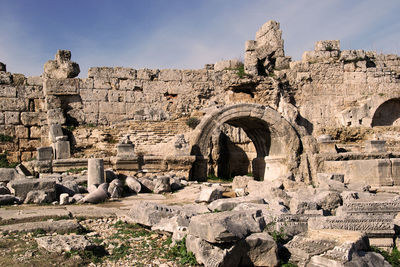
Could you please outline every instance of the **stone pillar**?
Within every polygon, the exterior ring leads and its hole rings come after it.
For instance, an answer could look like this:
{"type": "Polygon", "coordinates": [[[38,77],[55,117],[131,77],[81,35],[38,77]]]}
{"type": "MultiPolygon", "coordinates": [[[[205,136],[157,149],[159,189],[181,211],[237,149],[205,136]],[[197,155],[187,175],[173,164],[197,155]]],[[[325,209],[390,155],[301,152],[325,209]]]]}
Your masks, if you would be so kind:
{"type": "Polygon", "coordinates": [[[95,185],[97,186],[105,182],[104,175],[104,163],[103,159],[96,159],[92,158],[94,159],[88,159],[88,189],[91,185],[95,185]]]}

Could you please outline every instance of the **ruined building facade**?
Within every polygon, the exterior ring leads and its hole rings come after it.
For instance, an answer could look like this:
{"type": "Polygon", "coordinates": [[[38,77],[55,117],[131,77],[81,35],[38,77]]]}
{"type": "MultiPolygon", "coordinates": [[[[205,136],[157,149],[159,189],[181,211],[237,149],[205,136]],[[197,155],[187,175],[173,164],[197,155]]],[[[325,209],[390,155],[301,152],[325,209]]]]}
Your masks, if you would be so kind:
{"type": "Polygon", "coordinates": [[[58,51],[55,59],[44,64],[44,72],[39,78],[8,73],[4,64],[0,64],[0,134],[15,138],[0,143],[1,150],[6,151],[9,161],[26,161],[36,157],[38,148],[52,146],[54,151],[57,142],[69,142],[68,156],[53,156],[50,165],[56,170],[68,165],[78,166],[89,157],[102,157],[108,165],[124,170],[168,171],[173,170],[186,171],[191,179],[204,179],[207,175],[230,176],[251,172],[261,180],[289,174],[292,179],[312,183],[318,172],[344,173],[347,182],[361,182],[381,186],[400,185],[399,121],[400,115],[400,57],[396,55],[385,55],[359,50],[341,50],[339,41],[318,41],[313,51],[305,51],[301,61],[293,61],[285,55],[281,31],[277,22],[269,21],[257,31],[255,40],[246,41],[244,65],[234,60],[219,62],[198,70],[140,69],[117,67],[91,67],[86,78],[75,78],[79,73],[79,64],[72,62],[70,51],[58,51]],[[116,145],[125,142],[134,145],[134,151],[127,155],[117,154],[116,145]],[[50,140],[52,125],[62,125],[64,139],[50,140]]]}

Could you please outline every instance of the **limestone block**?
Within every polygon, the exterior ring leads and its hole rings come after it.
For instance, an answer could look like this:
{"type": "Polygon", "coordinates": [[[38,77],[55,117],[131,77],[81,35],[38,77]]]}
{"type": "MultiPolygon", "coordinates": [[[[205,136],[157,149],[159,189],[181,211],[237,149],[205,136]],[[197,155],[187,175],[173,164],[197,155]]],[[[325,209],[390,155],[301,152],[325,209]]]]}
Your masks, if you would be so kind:
{"type": "Polygon", "coordinates": [[[12,77],[11,73],[7,72],[0,72],[0,84],[11,84],[12,82],[12,77]]]}
{"type": "MultiPolygon", "coordinates": [[[[241,258],[246,255],[247,250],[243,247],[245,247],[244,242],[240,242],[233,244],[226,245],[222,248],[213,245],[200,238],[196,237],[192,235],[188,235],[186,239],[186,244],[187,250],[193,252],[196,258],[196,260],[199,264],[203,264],[205,266],[222,266],[237,267],[242,263],[241,258]]],[[[251,266],[253,265],[246,262],[247,266],[251,266]]]]}
{"type": "Polygon", "coordinates": [[[170,177],[166,176],[162,176],[164,177],[157,177],[155,180],[155,184],[153,192],[157,194],[168,192],[171,192],[170,177]]]}
{"type": "Polygon", "coordinates": [[[0,112],[0,124],[4,124],[5,122],[5,117],[4,112],[0,112]]]}
{"type": "Polygon", "coordinates": [[[111,198],[121,198],[123,195],[123,185],[122,181],[118,179],[115,179],[111,181],[108,188],[108,192],[111,198]]]}
{"type": "Polygon", "coordinates": [[[37,139],[41,138],[41,127],[36,126],[32,126],[31,128],[30,126],[29,138],[33,138],[37,139]]]}
{"type": "Polygon", "coordinates": [[[182,79],[182,74],[181,70],[165,69],[161,70],[160,71],[158,77],[159,80],[164,81],[181,81],[182,79]]]}
{"type": "Polygon", "coordinates": [[[17,112],[6,111],[5,113],[4,111],[5,119],[5,124],[9,125],[14,124],[20,124],[20,114],[21,113],[17,112]]]}
{"type": "Polygon", "coordinates": [[[70,158],[71,155],[70,150],[70,143],[69,141],[65,141],[59,140],[54,143],[53,144],[55,159],[66,159],[70,158]]]}
{"type": "Polygon", "coordinates": [[[317,41],[315,44],[315,51],[339,51],[340,49],[340,41],[338,40],[325,40],[321,41],[317,41]]]}
{"type": "Polygon", "coordinates": [[[279,261],[278,256],[278,247],[276,243],[268,233],[264,232],[262,233],[256,233],[252,234],[245,239],[245,243],[248,245],[248,249],[247,256],[252,265],[257,266],[278,266],[279,261]]]}
{"type": "Polygon", "coordinates": [[[46,79],[44,83],[43,89],[45,90],[46,94],[53,95],[74,95],[79,94],[79,79],[74,79],[70,78],[66,79],[59,78],[61,79],[46,79]]]}
{"type": "Polygon", "coordinates": [[[0,182],[8,183],[9,182],[16,179],[19,179],[26,178],[22,175],[18,174],[16,170],[13,168],[0,168],[0,182]]]}
{"type": "Polygon", "coordinates": [[[54,143],[55,142],[57,141],[57,137],[59,137],[64,136],[62,128],[60,124],[51,124],[49,130],[49,140],[54,143]]]}
{"type": "Polygon", "coordinates": [[[243,63],[236,59],[232,59],[234,60],[229,60],[219,61],[215,63],[214,68],[215,71],[220,71],[228,69],[236,69],[244,65],[243,64],[243,63]]]}
{"type": "Polygon", "coordinates": [[[386,152],[386,141],[382,140],[368,140],[364,142],[365,146],[365,152],[368,153],[382,153],[386,152]]]}
{"type": "Polygon", "coordinates": [[[192,218],[189,224],[188,233],[197,237],[199,237],[210,243],[224,243],[237,241],[246,237],[253,233],[257,233],[262,232],[265,227],[265,222],[263,218],[261,210],[256,211],[252,211],[229,211],[217,213],[203,214],[192,217],[192,218]]]}
{"type": "Polygon", "coordinates": [[[55,189],[50,189],[52,190],[35,190],[29,191],[26,195],[24,202],[24,204],[38,204],[51,203],[56,200],[56,196],[55,189]]]}
{"type": "Polygon", "coordinates": [[[345,176],[345,183],[358,183],[363,182],[370,185],[375,186],[387,186],[393,185],[393,180],[391,172],[392,171],[390,159],[372,159],[368,160],[359,160],[337,161],[324,161],[324,171],[333,173],[338,172],[343,172],[345,176]]]}
{"type": "Polygon", "coordinates": [[[19,139],[19,148],[20,150],[24,150],[35,151],[37,147],[40,147],[41,145],[41,141],[37,139],[26,139],[23,138],[19,139]]]}
{"type": "Polygon", "coordinates": [[[37,160],[42,161],[48,161],[53,159],[53,148],[51,147],[38,147],[37,150],[37,160]]]}
{"type": "Polygon", "coordinates": [[[215,200],[222,198],[222,192],[224,191],[223,187],[218,184],[213,184],[215,185],[203,185],[202,184],[200,193],[196,201],[198,203],[204,202],[209,203],[215,200]]]}
{"type": "Polygon", "coordinates": [[[141,69],[137,70],[137,79],[142,80],[153,80],[158,77],[159,70],[157,69],[153,70],[149,69],[141,69]]]}
{"type": "Polygon", "coordinates": [[[36,125],[40,125],[40,113],[38,112],[21,112],[21,121],[23,125],[31,126],[36,125]]]}
{"type": "Polygon", "coordinates": [[[395,186],[399,186],[400,184],[400,159],[396,158],[392,158],[391,160],[390,158],[392,168],[392,172],[393,184],[395,186]]]}
{"type": "Polygon", "coordinates": [[[99,185],[104,183],[105,182],[104,175],[104,163],[103,159],[98,159],[90,158],[92,159],[88,159],[88,187],[92,185],[99,185]]]}
{"type": "Polygon", "coordinates": [[[94,88],[97,89],[117,89],[118,87],[118,79],[116,78],[107,78],[99,77],[94,79],[94,88]]]}
{"type": "Polygon", "coordinates": [[[7,186],[13,194],[17,197],[21,198],[21,200],[25,200],[26,197],[29,192],[34,191],[54,192],[54,199],[55,197],[55,193],[56,183],[54,179],[40,178],[42,179],[17,179],[10,181],[7,185],[7,186]]]}
{"type": "Polygon", "coordinates": [[[134,223],[138,223],[150,227],[158,223],[161,219],[166,218],[171,218],[180,214],[181,210],[175,207],[159,204],[147,202],[141,202],[137,202],[133,203],[131,208],[128,213],[126,218],[129,222],[134,223]]]}
{"type": "Polygon", "coordinates": [[[112,67],[90,67],[88,71],[88,77],[90,78],[107,77],[105,78],[111,77],[114,71],[112,67]]]}
{"type": "Polygon", "coordinates": [[[256,43],[257,45],[256,41],[252,40],[247,40],[245,43],[245,49],[246,53],[248,51],[254,51],[256,48],[256,43]]]}
{"type": "Polygon", "coordinates": [[[47,112],[47,120],[48,124],[60,124],[60,125],[65,123],[66,119],[64,116],[63,110],[60,108],[57,108],[53,109],[49,109],[47,112]]]}
{"type": "Polygon", "coordinates": [[[69,203],[69,194],[65,193],[64,193],[60,195],[59,204],[62,205],[68,205],[69,203]]]}
{"type": "Polygon", "coordinates": [[[114,77],[122,79],[136,79],[136,70],[131,68],[121,67],[115,67],[113,70],[112,77],[114,77]]]}
{"type": "Polygon", "coordinates": [[[16,87],[5,85],[0,85],[0,96],[4,97],[8,97],[13,98],[17,97],[17,92],[16,87]]]}
{"type": "Polygon", "coordinates": [[[72,78],[76,77],[80,73],[80,69],[78,64],[74,62],[70,61],[71,57],[71,52],[67,50],[58,50],[55,56],[55,60],[50,60],[45,63],[44,68],[44,76],[47,78],[55,79],[72,78]]]}
{"type": "Polygon", "coordinates": [[[353,62],[358,60],[362,60],[365,59],[366,55],[365,51],[363,50],[344,50],[340,52],[342,53],[341,54],[340,59],[341,60],[346,62],[347,61],[353,62]]]}
{"type": "Polygon", "coordinates": [[[130,79],[125,79],[127,80],[120,80],[119,82],[119,86],[120,90],[138,91],[142,91],[143,90],[143,86],[142,81],[130,79]]]}
{"type": "Polygon", "coordinates": [[[126,103],[122,102],[99,102],[99,111],[100,113],[115,114],[125,114],[126,112],[126,103]]]}
{"type": "Polygon", "coordinates": [[[58,182],[56,184],[56,191],[57,195],[66,194],[69,196],[74,196],[75,194],[80,192],[78,184],[74,181],[68,180],[60,182],[58,182]]]}
{"type": "Polygon", "coordinates": [[[0,110],[5,111],[22,111],[26,109],[26,105],[24,99],[16,98],[0,98],[0,110]]]}
{"type": "Polygon", "coordinates": [[[278,22],[270,20],[260,27],[260,28],[256,33],[256,39],[257,43],[262,44],[266,44],[270,45],[273,49],[282,48],[283,48],[282,32],[280,29],[280,25],[278,22]]]}
{"type": "Polygon", "coordinates": [[[278,57],[276,60],[275,65],[275,69],[278,70],[289,69],[291,60],[291,57],[278,57]]]}
{"type": "Polygon", "coordinates": [[[28,129],[27,127],[21,125],[17,125],[16,127],[15,125],[15,137],[20,138],[29,138],[29,134],[28,129]]]}
{"type": "Polygon", "coordinates": [[[214,201],[210,203],[207,207],[210,211],[228,211],[232,210],[239,205],[243,203],[245,203],[266,204],[262,198],[252,197],[235,197],[237,198],[219,199],[214,201]]]}
{"type": "Polygon", "coordinates": [[[83,251],[88,249],[93,246],[92,242],[84,236],[80,235],[70,234],[72,235],[62,235],[46,236],[35,238],[36,241],[39,247],[41,247],[50,252],[60,253],[64,252],[75,251],[83,251]]]}
{"type": "Polygon", "coordinates": [[[36,86],[43,86],[43,78],[40,76],[30,76],[28,77],[27,78],[27,85],[36,86]]]}

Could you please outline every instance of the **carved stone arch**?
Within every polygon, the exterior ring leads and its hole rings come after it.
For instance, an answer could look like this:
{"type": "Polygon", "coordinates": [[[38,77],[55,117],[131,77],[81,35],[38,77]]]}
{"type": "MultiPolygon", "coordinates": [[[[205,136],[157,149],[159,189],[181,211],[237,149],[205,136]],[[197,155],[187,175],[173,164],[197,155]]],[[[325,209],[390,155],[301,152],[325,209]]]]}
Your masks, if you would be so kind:
{"type": "Polygon", "coordinates": [[[282,165],[282,172],[286,172],[292,170],[298,166],[297,157],[301,147],[301,143],[297,133],[291,124],[279,114],[280,113],[270,107],[257,104],[246,103],[242,103],[219,108],[205,115],[193,133],[191,143],[191,154],[197,156],[197,160],[193,166],[191,173],[191,179],[202,180],[207,176],[207,153],[211,137],[218,133],[221,126],[225,123],[233,126],[242,128],[253,142],[257,152],[257,158],[253,164],[258,165],[257,169],[253,169],[253,174],[263,180],[268,172],[263,170],[263,166],[267,171],[270,166],[272,168],[282,165]]]}
{"type": "Polygon", "coordinates": [[[400,126],[400,98],[392,98],[385,101],[378,106],[373,114],[371,125],[371,127],[378,126],[390,126],[395,125],[400,126]]]}

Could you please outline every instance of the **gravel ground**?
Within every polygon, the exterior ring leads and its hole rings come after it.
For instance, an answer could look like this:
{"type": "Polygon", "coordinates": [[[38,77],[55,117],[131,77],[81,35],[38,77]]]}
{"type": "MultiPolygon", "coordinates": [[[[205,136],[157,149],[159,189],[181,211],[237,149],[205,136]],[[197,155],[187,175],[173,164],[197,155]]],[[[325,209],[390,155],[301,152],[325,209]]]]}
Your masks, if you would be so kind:
{"type": "Polygon", "coordinates": [[[46,234],[39,231],[33,233],[0,235],[0,266],[73,266],[146,266],[197,266],[194,261],[194,255],[186,253],[182,246],[172,244],[170,234],[166,233],[153,232],[138,225],[127,224],[114,218],[107,218],[103,219],[89,219],[79,222],[85,229],[83,233],[75,233],[78,234],[83,234],[97,246],[91,251],[80,252],[76,251],[68,252],[64,252],[60,254],[47,252],[43,249],[38,247],[34,238],[37,237],[52,234],[46,234]]]}

